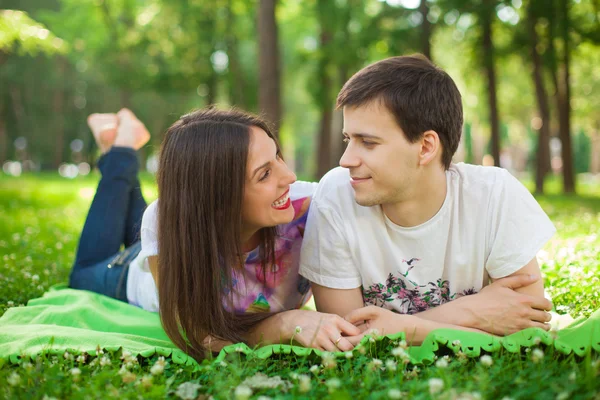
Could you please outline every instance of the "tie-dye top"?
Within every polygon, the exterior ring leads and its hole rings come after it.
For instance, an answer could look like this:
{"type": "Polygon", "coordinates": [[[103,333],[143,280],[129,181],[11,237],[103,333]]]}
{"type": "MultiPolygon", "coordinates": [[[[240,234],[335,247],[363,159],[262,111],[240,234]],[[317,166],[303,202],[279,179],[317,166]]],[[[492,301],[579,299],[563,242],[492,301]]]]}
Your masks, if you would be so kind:
{"type": "MultiPolygon", "coordinates": [[[[290,186],[290,196],[295,213],[294,220],[288,224],[278,226],[278,236],[275,243],[276,264],[271,268],[267,268],[266,276],[263,277],[258,248],[247,254],[244,273],[234,276],[233,299],[234,312],[270,311],[275,312],[302,307],[311,296],[309,282],[298,274],[300,252],[308,211],[309,199],[316,189],[317,183],[297,181],[290,186]]],[[[158,312],[158,296],[154,280],[150,272],[147,257],[158,254],[157,221],[158,200],[154,200],[147,208],[143,216],[141,230],[141,250],[137,257],[130,264],[127,283],[127,295],[129,303],[154,312],[158,312]]]]}
{"type": "Polygon", "coordinates": [[[308,211],[308,198],[304,197],[291,201],[295,211],[294,220],[287,224],[278,226],[278,235],[275,241],[275,263],[270,269],[267,265],[265,273],[262,270],[258,247],[247,254],[244,273],[233,274],[233,303],[236,313],[253,312],[277,312],[301,307],[307,302],[311,295],[309,280],[298,274],[300,252],[308,211]]]}

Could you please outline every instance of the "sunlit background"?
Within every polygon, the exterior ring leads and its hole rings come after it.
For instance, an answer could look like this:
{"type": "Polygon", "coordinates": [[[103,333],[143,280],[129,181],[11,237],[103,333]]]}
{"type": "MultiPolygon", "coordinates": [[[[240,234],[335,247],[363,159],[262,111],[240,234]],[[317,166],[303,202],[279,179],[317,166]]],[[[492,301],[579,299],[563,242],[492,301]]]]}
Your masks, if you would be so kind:
{"type": "Polygon", "coordinates": [[[433,0],[429,1],[411,0],[210,0],[5,0],[0,15],[0,162],[3,174],[16,176],[37,171],[55,171],[67,179],[86,175],[93,169],[98,153],[86,123],[86,115],[95,112],[114,112],[129,106],[152,132],[151,144],[140,154],[147,171],[156,171],[156,156],[163,132],[176,118],[190,109],[215,104],[225,107],[233,105],[265,115],[278,127],[286,161],[305,179],[316,179],[336,164],[342,152],[340,112],[334,110],[335,96],[345,81],[362,66],[389,56],[422,52],[451,74],[461,90],[465,112],[463,139],[454,160],[503,167],[537,182],[536,189],[542,191],[545,176],[554,175],[563,181],[564,191],[574,191],[577,179],[594,182],[600,170],[600,5],[594,0],[433,0]]]}

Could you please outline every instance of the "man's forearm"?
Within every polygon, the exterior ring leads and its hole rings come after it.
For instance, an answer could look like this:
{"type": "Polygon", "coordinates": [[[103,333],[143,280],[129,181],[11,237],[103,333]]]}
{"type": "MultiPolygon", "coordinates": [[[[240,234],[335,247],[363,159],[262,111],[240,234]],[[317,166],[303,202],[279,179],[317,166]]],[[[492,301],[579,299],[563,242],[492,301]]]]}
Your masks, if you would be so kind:
{"type": "Polygon", "coordinates": [[[416,315],[399,315],[401,326],[403,326],[399,329],[405,333],[406,340],[409,344],[416,345],[420,345],[431,331],[444,328],[486,333],[479,330],[454,324],[441,322],[422,318],[416,315]]]}
{"type": "Polygon", "coordinates": [[[472,310],[467,307],[463,297],[449,302],[436,307],[431,308],[425,311],[415,314],[414,315],[422,319],[469,328],[477,328],[476,323],[476,319],[473,317],[472,310]]]}

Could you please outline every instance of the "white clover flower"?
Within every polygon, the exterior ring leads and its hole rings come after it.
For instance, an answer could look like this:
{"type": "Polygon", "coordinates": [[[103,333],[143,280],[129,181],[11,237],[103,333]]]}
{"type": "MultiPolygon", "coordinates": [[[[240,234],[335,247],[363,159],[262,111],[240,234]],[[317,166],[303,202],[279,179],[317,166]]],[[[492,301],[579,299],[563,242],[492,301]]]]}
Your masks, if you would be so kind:
{"type": "Polygon", "coordinates": [[[375,343],[375,338],[371,336],[370,336],[368,340],[370,344],[371,343],[375,343]]]}
{"type": "Polygon", "coordinates": [[[196,383],[190,382],[186,382],[179,385],[175,393],[178,397],[184,400],[191,400],[195,399],[198,395],[198,391],[202,386],[196,383]]]}
{"type": "Polygon", "coordinates": [[[372,370],[382,369],[383,363],[380,359],[374,358],[373,358],[370,363],[370,366],[372,370]]]}
{"type": "Polygon", "coordinates": [[[105,355],[103,355],[99,362],[101,367],[102,367],[106,366],[111,365],[111,360],[105,355]]]}
{"type": "Polygon", "coordinates": [[[328,380],[325,383],[328,388],[329,393],[333,393],[334,392],[341,387],[341,381],[337,378],[332,378],[328,380]]]}
{"type": "Polygon", "coordinates": [[[44,394],[44,397],[43,395],[42,400],[58,400],[57,398],[44,394]]]}
{"type": "Polygon", "coordinates": [[[31,276],[31,280],[34,282],[40,281],[38,280],[40,279],[39,275],[35,274],[31,276]]]}
{"type": "Polygon", "coordinates": [[[392,349],[391,354],[396,357],[400,358],[404,358],[407,356],[408,356],[404,348],[400,347],[395,347],[397,348],[392,349]]]}
{"type": "Polygon", "coordinates": [[[290,378],[294,380],[297,380],[299,378],[299,374],[295,372],[290,372],[289,375],[290,378]]]}
{"type": "Polygon", "coordinates": [[[335,368],[337,364],[336,361],[335,357],[332,353],[328,352],[323,352],[321,358],[322,356],[322,363],[323,367],[328,369],[335,368]]]}
{"type": "Polygon", "coordinates": [[[268,396],[260,395],[262,396],[258,396],[257,399],[258,400],[272,400],[272,398],[268,396]]]}
{"type": "Polygon", "coordinates": [[[535,338],[534,336],[532,343],[537,346],[538,345],[541,343],[541,338],[536,336],[535,338]]]}
{"type": "Polygon", "coordinates": [[[151,367],[150,372],[151,374],[156,376],[162,374],[164,371],[164,365],[163,365],[156,363],[151,367]]]}
{"type": "Polygon", "coordinates": [[[487,355],[483,355],[482,357],[481,355],[480,362],[481,364],[486,367],[490,367],[493,363],[493,359],[491,356],[487,355]]]}
{"type": "Polygon", "coordinates": [[[241,353],[245,351],[244,350],[242,346],[239,346],[235,348],[235,352],[241,353]]]}
{"type": "Polygon", "coordinates": [[[556,400],[566,400],[570,398],[570,393],[567,391],[563,391],[557,395],[556,400]]]}
{"type": "Polygon", "coordinates": [[[321,368],[317,365],[314,365],[310,367],[309,371],[315,375],[319,373],[320,369],[321,368]]]}
{"type": "Polygon", "coordinates": [[[302,332],[302,328],[300,326],[296,326],[295,328],[295,332],[296,334],[300,334],[302,332]]]}
{"type": "Polygon", "coordinates": [[[436,378],[430,378],[428,382],[429,386],[429,390],[431,394],[435,394],[441,392],[444,386],[444,383],[442,379],[436,378]]]}
{"type": "Polygon", "coordinates": [[[78,368],[72,368],[70,371],[70,373],[72,376],[73,381],[75,382],[79,381],[81,373],[81,370],[78,368]]]}
{"type": "Polygon", "coordinates": [[[18,373],[17,372],[13,372],[7,379],[8,384],[12,386],[16,386],[20,384],[21,380],[21,379],[18,373]]]}
{"type": "Polygon", "coordinates": [[[8,307],[13,307],[14,305],[14,301],[7,301],[7,303],[6,303],[8,307]]]}
{"type": "Polygon", "coordinates": [[[21,365],[23,369],[29,370],[33,368],[33,364],[30,362],[26,362],[21,365]]]}
{"type": "Polygon", "coordinates": [[[351,359],[353,358],[353,354],[352,351],[349,351],[345,352],[345,358],[347,359],[351,359]]]}
{"type": "Polygon", "coordinates": [[[153,377],[150,375],[144,375],[141,379],[140,383],[144,388],[148,388],[152,386],[153,382],[153,377]]]}
{"type": "Polygon", "coordinates": [[[363,346],[359,345],[354,348],[362,355],[365,355],[366,353],[366,348],[363,346]]]}
{"type": "Polygon", "coordinates": [[[532,361],[535,363],[537,363],[543,360],[544,356],[544,352],[540,349],[537,348],[532,351],[532,361]]]}
{"type": "Polygon", "coordinates": [[[83,363],[87,360],[86,359],[85,355],[81,354],[83,355],[79,355],[76,360],[79,363],[83,363]]]}
{"type": "Polygon", "coordinates": [[[454,340],[452,343],[452,345],[456,347],[460,347],[461,345],[461,341],[457,339],[458,340],[454,340]]]}
{"type": "Polygon", "coordinates": [[[400,390],[396,389],[389,389],[387,394],[389,398],[394,400],[399,399],[403,398],[403,394],[400,390]]]}
{"type": "Polygon", "coordinates": [[[301,374],[303,375],[299,375],[298,379],[299,383],[298,387],[300,392],[303,393],[309,392],[311,389],[311,380],[309,376],[307,375],[301,374]]]}
{"type": "Polygon", "coordinates": [[[64,359],[70,360],[74,359],[74,356],[67,351],[65,351],[65,353],[63,355],[64,359]]]}
{"type": "Polygon", "coordinates": [[[122,374],[121,375],[123,383],[130,383],[134,382],[137,378],[137,375],[131,372],[127,371],[126,371],[122,374]]]}
{"type": "Polygon", "coordinates": [[[397,365],[396,361],[389,359],[387,361],[386,359],[385,365],[386,369],[393,372],[397,370],[397,365]]]}
{"type": "Polygon", "coordinates": [[[242,382],[241,386],[245,386],[249,387],[253,389],[261,389],[276,388],[281,386],[286,389],[292,386],[290,382],[284,380],[279,376],[270,377],[264,374],[259,372],[254,375],[254,376],[247,378],[242,382]]]}
{"type": "Polygon", "coordinates": [[[443,358],[436,361],[435,366],[438,368],[447,368],[448,366],[448,361],[445,359],[443,358]]]}
{"type": "Polygon", "coordinates": [[[246,400],[250,398],[253,392],[250,388],[246,386],[241,385],[237,387],[236,388],[234,392],[234,398],[237,400],[246,400]]]}

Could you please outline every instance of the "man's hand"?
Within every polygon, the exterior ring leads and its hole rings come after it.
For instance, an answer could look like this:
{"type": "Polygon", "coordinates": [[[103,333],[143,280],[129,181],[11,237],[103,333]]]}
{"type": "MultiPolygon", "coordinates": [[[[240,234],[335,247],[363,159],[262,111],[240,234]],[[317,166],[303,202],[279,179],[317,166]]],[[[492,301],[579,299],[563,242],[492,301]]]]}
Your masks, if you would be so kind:
{"type": "Polygon", "coordinates": [[[310,347],[332,352],[339,351],[349,351],[354,348],[354,344],[347,339],[347,336],[355,336],[361,333],[360,329],[337,315],[305,310],[292,310],[280,314],[281,320],[281,325],[284,333],[283,337],[293,338],[294,341],[305,347],[310,347]]]}
{"type": "Polygon", "coordinates": [[[548,331],[551,327],[546,323],[550,321],[551,315],[544,310],[550,311],[553,306],[549,300],[542,297],[528,295],[516,292],[518,288],[530,285],[539,280],[539,276],[525,275],[518,275],[500,279],[485,287],[477,294],[463,297],[455,301],[468,315],[471,322],[469,326],[497,335],[508,335],[530,327],[538,327],[548,331]]]}
{"type": "Polygon", "coordinates": [[[359,326],[363,332],[359,335],[348,337],[348,341],[354,345],[358,344],[364,335],[375,332],[379,335],[385,335],[400,332],[404,332],[407,341],[413,345],[421,344],[430,332],[435,329],[446,328],[457,329],[471,331],[477,331],[477,330],[456,325],[437,322],[419,318],[413,315],[398,314],[386,309],[374,306],[367,306],[353,311],[346,315],[345,320],[359,326]]]}
{"type": "Polygon", "coordinates": [[[364,335],[375,332],[380,335],[385,335],[400,332],[406,327],[406,323],[402,323],[402,318],[408,316],[397,314],[387,309],[375,306],[366,306],[352,311],[344,317],[345,320],[359,327],[362,334],[347,338],[354,345],[358,344],[364,335]]]}

